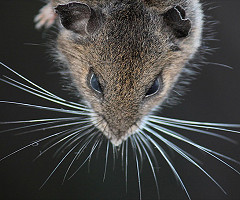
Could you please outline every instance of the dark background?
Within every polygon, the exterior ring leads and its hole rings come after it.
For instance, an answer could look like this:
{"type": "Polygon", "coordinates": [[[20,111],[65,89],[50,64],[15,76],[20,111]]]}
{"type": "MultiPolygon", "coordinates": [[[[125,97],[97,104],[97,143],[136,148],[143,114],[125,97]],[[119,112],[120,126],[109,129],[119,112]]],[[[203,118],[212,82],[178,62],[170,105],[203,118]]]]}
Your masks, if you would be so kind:
{"type": "MultiPolygon", "coordinates": [[[[53,157],[54,149],[33,163],[34,158],[39,154],[45,143],[27,149],[0,162],[0,199],[87,199],[109,200],[116,199],[138,199],[138,189],[135,163],[130,160],[128,186],[128,193],[125,192],[124,174],[121,168],[121,160],[117,159],[114,171],[111,157],[110,159],[105,182],[102,181],[105,157],[104,147],[100,150],[98,159],[93,155],[89,171],[86,164],[71,180],[61,184],[62,179],[69,162],[65,161],[41,191],[38,189],[61,159],[53,157]]],[[[190,91],[182,99],[182,103],[170,108],[166,108],[163,112],[163,116],[190,120],[235,123],[240,123],[240,92],[239,88],[240,80],[239,54],[240,50],[240,0],[219,0],[206,6],[206,13],[221,23],[214,28],[217,33],[215,37],[218,41],[209,42],[210,48],[220,48],[211,55],[206,55],[207,61],[225,64],[231,66],[233,70],[218,66],[210,65],[201,66],[198,77],[189,87],[190,91]],[[207,10],[207,8],[219,6],[214,9],[207,10]]],[[[54,28],[49,31],[38,31],[34,29],[33,17],[44,4],[40,1],[16,0],[0,0],[0,61],[6,64],[34,82],[64,98],[74,100],[70,94],[62,88],[61,79],[54,66],[45,43],[56,36],[54,28]]],[[[192,199],[240,199],[240,176],[219,162],[198,152],[199,156],[204,163],[203,165],[220,184],[226,189],[228,196],[224,195],[216,185],[212,182],[200,171],[169,150],[171,159],[184,180],[192,199]]],[[[186,199],[184,192],[175,179],[171,171],[163,159],[159,159],[160,167],[158,177],[161,199],[186,199]]],[[[5,121],[56,117],[51,112],[47,112],[1,104],[0,121],[5,121]]],[[[14,132],[0,133],[0,158],[27,144],[41,137],[38,133],[19,135],[14,132]]],[[[209,136],[195,137],[197,142],[227,155],[240,161],[240,146],[227,143],[209,136]]],[[[0,100],[7,100],[38,104],[47,106],[49,103],[20,91],[0,82],[0,100]]],[[[151,171],[145,159],[141,173],[142,181],[143,199],[158,199],[151,171]]],[[[238,134],[224,133],[234,139],[239,141],[238,134]]],[[[14,77],[12,74],[0,67],[0,73],[14,77]]],[[[0,125],[2,130],[15,127],[0,125]]],[[[239,164],[230,163],[239,170],[239,164]]],[[[44,131],[44,136],[53,133],[44,131]]],[[[186,147],[189,152],[194,150],[190,147],[186,147]]],[[[185,136],[195,135],[189,133],[185,136]]]]}

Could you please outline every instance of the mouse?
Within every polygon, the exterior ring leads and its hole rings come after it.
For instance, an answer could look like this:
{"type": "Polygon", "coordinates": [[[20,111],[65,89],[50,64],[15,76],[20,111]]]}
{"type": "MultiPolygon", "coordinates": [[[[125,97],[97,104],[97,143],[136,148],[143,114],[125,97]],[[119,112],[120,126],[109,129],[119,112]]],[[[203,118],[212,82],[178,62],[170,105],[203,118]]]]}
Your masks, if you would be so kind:
{"type": "Polygon", "coordinates": [[[194,56],[201,44],[203,19],[201,6],[197,0],[185,1],[180,0],[160,1],[77,1],[66,1],[52,0],[44,7],[40,11],[36,18],[36,28],[50,27],[55,21],[59,21],[59,34],[56,43],[57,57],[67,65],[76,88],[92,111],[91,122],[116,146],[121,145],[126,139],[144,126],[143,118],[153,111],[161,107],[169,96],[185,66],[194,56]]]}
{"type": "Polygon", "coordinates": [[[70,169],[84,151],[90,146],[90,153],[78,169],[72,174],[70,178],[90,159],[95,151],[106,141],[104,178],[105,178],[111,145],[113,149],[113,157],[122,154],[122,163],[128,185],[129,149],[133,149],[137,173],[139,192],[139,199],[142,199],[141,162],[144,158],[148,162],[152,172],[158,194],[158,199],[160,199],[157,174],[158,166],[156,159],[155,151],[160,154],[170,168],[185,193],[187,199],[192,199],[179,173],[165,150],[163,144],[203,173],[226,195],[225,190],[199,161],[182,147],[177,145],[176,140],[200,151],[239,174],[239,171],[225,160],[240,164],[239,162],[225,155],[200,144],[174,130],[179,129],[214,137],[234,143],[233,139],[214,132],[219,131],[234,133],[240,133],[232,128],[239,128],[240,124],[235,124],[200,122],[163,117],[161,112],[164,106],[175,103],[174,92],[180,95],[184,92],[181,84],[186,82],[194,73],[193,69],[189,68],[189,63],[197,58],[203,42],[204,17],[202,5],[199,0],[95,0],[81,0],[77,1],[63,0],[49,0],[34,19],[36,29],[56,27],[58,31],[57,36],[52,48],[53,59],[57,61],[67,69],[67,73],[73,84],[78,102],[69,101],[58,96],[27,79],[1,62],[0,65],[9,70],[21,79],[23,83],[6,76],[0,79],[4,82],[33,95],[61,106],[63,108],[43,106],[19,102],[1,101],[0,102],[44,110],[73,115],[73,117],[15,121],[7,124],[19,124],[23,127],[10,129],[8,131],[17,131],[29,128],[36,128],[31,132],[64,127],[64,130],[41,138],[15,151],[0,159],[1,161],[29,147],[38,147],[40,143],[50,140],[46,147],[40,152],[39,157],[57,145],[61,144],[55,155],[64,154],[60,161],[40,188],[41,189],[70,154],[75,154],[64,176],[64,180],[70,175],[70,169]],[[41,125],[46,127],[37,129],[41,125]]]}

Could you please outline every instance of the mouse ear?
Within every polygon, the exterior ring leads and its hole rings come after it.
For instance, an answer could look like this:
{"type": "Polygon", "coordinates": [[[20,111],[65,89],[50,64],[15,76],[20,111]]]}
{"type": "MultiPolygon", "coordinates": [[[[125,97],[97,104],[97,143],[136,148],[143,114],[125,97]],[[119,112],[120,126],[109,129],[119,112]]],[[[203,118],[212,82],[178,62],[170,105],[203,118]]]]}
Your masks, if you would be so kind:
{"type": "Polygon", "coordinates": [[[174,33],[174,34],[177,38],[181,38],[186,37],[188,36],[191,28],[191,22],[187,17],[186,19],[186,14],[184,9],[180,6],[176,6],[172,8],[165,13],[163,15],[164,20],[167,24],[169,26],[173,29],[174,33]]]}
{"type": "Polygon", "coordinates": [[[59,5],[55,8],[56,12],[60,17],[61,22],[63,26],[67,29],[79,34],[84,35],[91,34],[95,32],[100,26],[100,22],[99,18],[94,10],[86,4],[73,2],[71,3],[65,4],[61,4],[59,5]]]}

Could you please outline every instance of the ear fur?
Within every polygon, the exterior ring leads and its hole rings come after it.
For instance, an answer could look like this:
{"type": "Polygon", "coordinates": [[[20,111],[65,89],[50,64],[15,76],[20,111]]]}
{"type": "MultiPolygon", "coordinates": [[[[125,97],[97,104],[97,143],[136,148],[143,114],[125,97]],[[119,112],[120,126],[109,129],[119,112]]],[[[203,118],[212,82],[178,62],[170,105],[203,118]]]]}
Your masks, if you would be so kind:
{"type": "Polygon", "coordinates": [[[57,14],[60,16],[60,20],[63,26],[67,29],[79,34],[84,35],[93,34],[100,26],[100,16],[97,16],[97,14],[95,10],[94,10],[86,4],[82,3],[73,2],[71,3],[58,5],[55,9],[57,14]]]}
{"type": "Polygon", "coordinates": [[[188,36],[191,29],[191,22],[187,17],[186,19],[186,14],[184,9],[180,6],[175,6],[169,10],[164,14],[163,15],[164,20],[167,24],[169,26],[173,29],[174,33],[174,35],[178,38],[183,38],[188,36]]]}

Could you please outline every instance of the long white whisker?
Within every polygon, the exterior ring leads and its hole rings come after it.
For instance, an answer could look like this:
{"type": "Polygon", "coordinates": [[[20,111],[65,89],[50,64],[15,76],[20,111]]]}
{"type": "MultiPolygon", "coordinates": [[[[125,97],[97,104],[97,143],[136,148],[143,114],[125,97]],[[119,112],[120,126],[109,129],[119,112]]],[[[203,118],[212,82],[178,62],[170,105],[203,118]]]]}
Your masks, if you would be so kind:
{"type": "Polygon", "coordinates": [[[41,190],[43,187],[51,177],[58,168],[66,158],[79,144],[76,144],[73,148],[68,151],[67,153],[61,160],[51,173],[45,181],[41,186],[39,189],[41,190]]]}
{"type": "MultiPolygon", "coordinates": [[[[19,152],[29,147],[33,146],[33,142],[15,151],[0,159],[0,162],[19,152]]],[[[41,139],[39,139],[35,141],[34,140],[34,144],[39,143],[46,140],[54,137],[59,135],[63,133],[63,131],[59,132],[58,132],[49,136],[45,137],[41,139]]]]}
{"type": "Polygon", "coordinates": [[[2,81],[17,88],[29,93],[44,99],[58,104],[61,105],[71,108],[82,111],[88,111],[89,113],[89,109],[82,108],[77,106],[71,105],[58,100],[56,100],[47,96],[39,94],[36,92],[34,92],[30,90],[15,84],[8,81],[0,78],[0,81],[2,81]]]}
{"type": "MultiPolygon", "coordinates": [[[[103,140],[104,135],[100,135],[100,133],[97,137],[98,141],[99,140],[96,147],[101,145],[101,141],[103,140]]],[[[90,156],[88,160],[88,170],[90,174],[90,165],[92,157],[93,154],[90,154],[90,156]]]]}
{"type": "Polygon", "coordinates": [[[140,133],[137,133],[135,137],[136,137],[136,138],[139,142],[141,145],[141,146],[143,149],[148,159],[153,175],[154,178],[157,191],[158,199],[160,199],[160,195],[159,190],[158,183],[155,170],[150,156],[148,152],[144,146],[144,143],[148,148],[148,144],[146,140],[144,140],[146,139],[142,137],[142,139],[138,134],[140,133]]]}
{"type": "Polygon", "coordinates": [[[121,162],[122,166],[122,171],[124,171],[124,157],[125,145],[125,141],[123,141],[123,143],[121,145],[121,160],[122,164],[121,162]]]}
{"type": "Polygon", "coordinates": [[[4,67],[18,76],[27,82],[39,89],[43,91],[44,92],[48,93],[50,95],[55,98],[62,99],[60,98],[46,90],[34,83],[21,75],[3,63],[1,61],[0,64],[4,67]]]}
{"type": "Polygon", "coordinates": [[[100,158],[99,157],[100,150],[103,143],[106,138],[104,137],[103,136],[99,143],[96,153],[96,159],[100,158]]]}
{"type": "MultiPolygon", "coordinates": [[[[0,132],[0,133],[4,133],[18,130],[32,128],[34,127],[46,125],[58,123],[63,121],[57,120],[52,120],[50,121],[45,122],[29,125],[23,126],[15,128],[5,130],[1,131],[0,132]]],[[[36,132],[40,130],[44,130],[43,129],[45,130],[49,128],[50,127],[44,127],[46,128],[37,129],[31,130],[33,131],[28,131],[21,133],[18,134],[23,134],[27,133],[36,132]]],[[[71,120],[71,119],[67,120],[62,120],[65,121],[75,121],[75,119],[71,120]]],[[[86,120],[85,122],[87,122],[86,120]]]]}
{"type": "Polygon", "coordinates": [[[35,87],[39,89],[45,93],[49,94],[52,97],[64,102],[69,103],[75,105],[79,107],[87,107],[85,106],[84,105],[72,102],[66,100],[61,98],[46,90],[34,83],[21,75],[6,65],[4,63],[0,62],[1,65],[7,69],[15,74],[19,77],[21,78],[35,87]]]}
{"type": "Polygon", "coordinates": [[[181,186],[185,192],[189,200],[191,200],[190,196],[181,178],[171,162],[168,158],[167,154],[161,146],[157,143],[149,136],[143,132],[141,131],[140,130],[139,135],[141,138],[144,137],[153,144],[156,148],[161,154],[166,161],[167,163],[170,167],[174,174],[177,178],[181,185],[181,186]]]}
{"type": "MultiPolygon", "coordinates": [[[[22,132],[17,135],[22,134],[20,135],[24,134],[27,134],[35,132],[45,130],[43,131],[47,130],[59,128],[71,126],[78,125],[80,125],[84,123],[86,123],[89,121],[82,121],[78,122],[75,122],[63,124],[53,126],[47,127],[36,129],[29,131],[22,132]]],[[[48,124],[50,123],[49,121],[48,124]]]]}
{"type": "MultiPolygon", "coordinates": [[[[144,141],[145,145],[150,153],[152,157],[154,160],[156,166],[158,166],[158,162],[155,154],[153,151],[152,147],[149,145],[151,145],[148,140],[145,139],[145,140],[144,141]]],[[[143,128],[138,127],[140,128],[138,129],[143,131],[143,128]]],[[[139,134],[142,134],[138,132],[137,131],[137,136],[139,137],[138,133],[139,134]]],[[[145,138],[139,138],[139,139],[143,139],[145,138]]]]}
{"type": "Polygon", "coordinates": [[[72,166],[76,159],[78,159],[78,158],[83,152],[89,144],[93,139],[95,135],[93,134],[90,135],[86,138],[84,143],[81,148],[80,148],[76,154],[68,167],[68,168],[65,173],[62,183],[62,184],[64,183],[69,172],[72,166]]]}
{"type": "MultiPolygon", "coordinates": [[[[45,149],[46,148],[43,148],[44,150],[40,152],[40,154],[33,160],[35,161],[48,151],[50,149],[62,141],[59,141],[55,143],[45,149]]],[[[59,137],[63,135],[65,136],[66,134],[70,134],[72,137],[72,134],[69,133],[73,132],[73,134],[74,134],[77,129],[68,129],[60,132],[62,134],[60,135],[59,136],[59,137]]]]}
{"type": "Polygon", "coordinates": [[[114,172],[116,161],[116,152],[115,145],[112,144],[112,148],[113,158],[113,170],[114,172]]]}
{"type": "Polygon", "coordinates": [[[225,194],[227,194],[226,192],[218,182],[208,173],[198,164],[182,151],[182,149],[178,147],[174,144],[163,137],[156,132],[151,128],[145,127],[145,131],[146,130],[150,133],[151,133],[163,142],[170,147],[184,158],[187,160],[199,169],[215,183],[225,194]]]}
{"type": "MultiPolygon", "coordinates": [[[[237,173],[240,174],[240,172],[230,165],[215,155],[221,156],[222,157],[236,163],[240,164],[239,162],[229,157],[212,150],[202,146],[184,138],[178,137],[180,136],[175,135],[175,132],[171,130],[158,126],[149,122],[149,124],[148,125],[156,129],[157,130],[161,131],[161,132],[171,136],[177,139],[187,143],[201,150],[215,158],[233,170],[237,173]],[[214,155],[212,154],[216,154],[214,155]]],[[[158,133],[156,136],[157,137],[158,133]]]]}
{"type": "Polygon", "coordinates": [[[45,96],[52,97],[50,98],[55,98],[59,99],[58,98],[49,94],[38,89],[36,89],[25,84],[16,80],[5,75],[3,75],[4,78],[6,78],[4,79],[1,78],[0,80],[15,87],[15,86],[19,86],[18,85],[26,88],[30,90],[32,90],[45,96]],[[15,85],[11,85],[13,84],[15,83],[15,85]],[[6,81],[5,79],[6,79],[8,79],[6,81]],[[10,82],[11,81],[13,82],[10,82]]]}
{"type": "Polygon", "coordinates": [[[31,90],[33,90],[33,91],[41,94],[45,96],[47,96],[51,98],[54,98],[60,100],[60,99],[47,93],[40,90],[34,88],[22,83],[7,76],[3,75],[4,78],[9,79],[7,80],[0,78],[0,80],[8,84],[20,89],[25,91],[27,92],[31,90]],[[25,88],[29,89],[30,90],[25,90],[25,88]],[[13,82],[10,82],[11,81],[13,82]],[[20,87],[21,86],[23,87],[20,87]]]}
{"type": "Polygon", "coordinates": [[[136,139],[135,135],[132,135],[133,140],[134,138],[135,146],[137,147],[140,157],[140,165],[142,168],[143,160],[143,156],[142,151],[139,144],[137,139],[136,139]]]}
{"type": "Polygon", "coordinates": [[[108,158],[109,152],[109,145],[110,141],[108,139],[107,145],[105,157],[105,165],[104,170],[103,183],[105,181],[107,169],[108,158]]]}
{"type": "Polygon", "coordinates": [[[0,133],[4,133],[18,130],[30,128],[38,126],[46,125],[58,123],[55,121],[49,121],[51,122],[46,122],[30,125],[25,126],[9,129],[1,131],[0,132],[0,133]]]}
{"type": "MultiPolygon", "coordinates": [[[[224,128],[210,126],[204,125],[199,125],[191,124],[176,122],[170,122],[170,123],[183,125],[193,127],[208,129],[216,130],[221,131],[229,132],[233,133],[237,133],[240,134],[240,131],[233,130],[224,128]]],[[[227,124],[230,126],[235,126],[235,128],[240,128],[240,125],[234,124],[227,124]]],[[[227,137],[222,136],[222,138],[226,140],[230,140],[231,142],[231,139],[227,137]]],[[[221,135],[217,136],[218,134],[215,135],[217,137],[221,137],[219,136],[221,135]]],[[[234,143],[236,142],[234,141],[233,141],[234,143]]],[[[214,135],[213,133],[211,134],[214,135]]],[[[226,123],[225,125],[227,125],[226,123]]]]}
{"type": "Polygon", "coordinates": [[[240,128],[240,124],[231,124],[221,123],[217,123],[201,122],[192,121],[184,120],[175,119],[163,117],[158,116],[150,115],[150,118],[153,118],[167,121],[176,122],[182,123],[185,124],[199,125],[206,126],[212,126],[221,127],[236,128],[240,128]]]}
{"type": "Polygon", "coordinates": [[[72,145],[82,137],[88,134],[93,130],[94,130],[95,127],[91,124],[89,125],[81,128],[86,129],[78,138],[78,135],[77,135],[73,137],[69,140],[64,143],[55,153],[54,156],[55,156],[61,151],[63,151],[72,145]],[[93,128],[90,128],[91,127],[93,128]]]}
{"type": "Polygon", "coordinates": [[[204,61],[204,64],[210,64],[218,66],[227,68],[233,70],[233,67],[220,63],[208,62],[204,61]]]}
{"type": "Polygon", "coordinates": [[[30,123],[45,122],[54,121],[61,122],[59,121],[74,120],[82,119],[79,117],[70,117],[68,118],[57,118],[41,119],[35,119],[20,121],[14,121],[4,122],[0,122],[0,124],[15,124],[30,123]]]}
{"type": "Polygon", "coordinates": [[[42,150],[41,154],[34,159],[35,160],[37,159],[49,150],[58,144],[64,141],[69,138],[71,138],[78,134],[80,132],[85,129],[85,130],[91,125],[79,128],[76,128],[65,133],[64,134],[64,135],[69,134],[63,138],[60,140],[59,140],[47,148],[43,151],[42,150]],[[74,133],[71,133],[72,132],[74,133]]]}
{"type": "Polygon", "coordinates": [[[139,167],[139,163],[137,154],[136,149],[137,148],[136,145],[135,141],[131,135],[130,138],[130,139],[132,146],[135,158],[137,171],[138,182],[139,194],[139,200],[142,200],[142,196],[141,185],[141,180],[139,167]]]}
{"type": "MultiPolygon", "coordinates": [[[[81,165],[68,179],[69,180],[78,172],[87,161],[92,155],[98,145],[99,141],[99,137],[94,144],[91,151],[89,155],[81,165]]],[[[96,135],[99,133],[99,132],[95,133],[92,133],[96,135]]]]}
{"type": "Polygon", "coordinates": [[[126,149],[125,156],[125,177],[126,189],[126,193],[127,191],[128,183],[127,185],[128,181],[128,138],[125,143],[126,144],[126,148],[124,149],[126,149]]]}
{"type": "Polygon", "coordinates": [[[149,122],[150,121],[158,124],[165,125],[178,128],[187,130],[201,133],[209,135],[220,138],[222,139],[230,142],[236,144],[236,141],[235,141],[228,137],[224,136],[208,131],[198,129],[194,128],[187,127],[185,126],[190,126],[202,128],[209,128],[219,130],[233,132],[239,132],[237,131],[230,130],[228,129],[224,129],[216,127],[201,126],[195,125],[186,124],[170,122],[168,121],[164,121],[157,119],[158,120],[149,118],[149,122]],[[179,124],[181,125],[178,125],[179,124]]]}
{"type": "MultiPolygon", "coordinates": [[[[54,155],[55,156],[59,153],[57,152],[63,151],[67,148],[73,144],[77,141],[78,141],[78,138],[73,138],[71,142],[69,141],[66,142],[58,149],[54,155]]],[[[95,126],[93,125],[91,123],[90,127],[93,127],[89,129],[84,132],[84,135],[86,135],[92,132],[95,128],[96,125],[97,127],[102,121],[103,120],[99,120],[95,126]]]]}
{"type": "Polygon", "coordinates": [[[86,113],[78,111],[71,110],[61,109],[56,108],[48,107],[37,105],[24,103],[20,102],[4,101],[0,101],[0,103],[12,104],[17,105],[24,106],[28,107],[35,108],[43,110],[47,110],[61,113],[65,113],[79,115],[83,115],[88,116],[92,115],[90,113],[86,113]]]}

